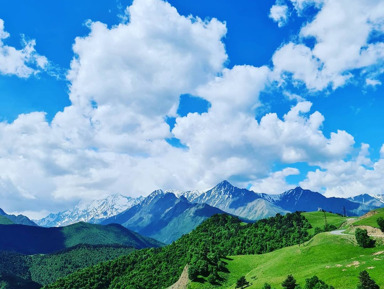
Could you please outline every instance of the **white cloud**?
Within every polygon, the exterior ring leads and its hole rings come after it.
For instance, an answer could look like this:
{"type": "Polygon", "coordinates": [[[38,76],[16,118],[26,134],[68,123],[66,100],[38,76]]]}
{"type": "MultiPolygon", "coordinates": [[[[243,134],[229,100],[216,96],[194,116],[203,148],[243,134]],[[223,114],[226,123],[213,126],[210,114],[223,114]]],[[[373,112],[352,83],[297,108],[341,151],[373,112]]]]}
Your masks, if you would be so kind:
{"type": "Polygon", "coordinates": [[[323,192],[328,196],[348,197],[366,193],[375,195],[384,193],[384,185],[382,181],[384,177],[384,159],[382,154],[380,159],[374,162],[370,159],[368,151],[369,147],[366,143],[361,146],[360,153],[353,159],[348,161],[340,160],[330,162],[322,164],[322,168],[307,174],[307,178],[299,185],[310,189],[323,192]]]}
{"type": "Polygon", "coordinates": [[[280,194],[285,191],[292,189],[292,185],[287,184],[286,179],[288,176],[297,175],[301,173],[298,169],[289,167],[279,171],[271,173],[268,177],[257,180],[253,182],[250,189],[256,192],[260,192],[270,194],[280,194]]]}
{"type": "Polygon", "coordinates": [[[371,86],[373,87],[378,86],[382,84],[382,82],[376,79],[372,79],[368,78],[366,80],[366,85],[371,86]]]}
{"type": "Polygon", "coordinates": [[[276,22],[277,22],[279,27],[283,27],[287,22],[288,18],[288,6],[286,5],[282,5],[276,4],[278,5],[274,5],[271,7],[269,17],[275,21],[276,22]]]}
{"type": "Polygon", "coordinates": [[[280,48],[273,57],[273,62],[278,73],[286,72],[291,73],[294,80],[304,83],[310,90],[322,90],[331,85],[333,89],[342,86],[351,78],[361,76],[355,71],[360,69],[363,78],[370,78],[372,73],[377,75],[377,68],[384,63],[384,41],[370,39],[373,34],[382,34],[384,30],[382,20],[384,16],[384,3],[379,0],[337,0],[311,1],[305,0],[295,1],[291,0],[299,13],[308,6],[314,5],[320,9],[313,19],[302,28],[299,35],[299,42],[290,42],[280,48]],[[306,46],[304,40],[310,38],[316,40],[313,48],[306,46]]]}
{"type": "Polygon", "coordinates": [[[23,48],[19,50],[11,46],[4,45],[4,41],[11,35],[4,30],[4,21],[0,18],[0,74],[7,75],[15,75],[22,78],[29,78],[32,74],[36,74],[42,70],[44,70],[48,64],[47,58],[38,54],[35,49],[36,42],[33,40],[27,41],[23,39],[23,48]]]}
{"type": "MultiPolygon", "coordinates": [[[[2,142],[0,149],[1,176],[4,180],[0,192],[3,197],[2,207],[11,211],[24,211],[44,208],[57,209],[60,204],[69,204],[79,198],[89,198],[114,192],[128,193],[132,195],[145,194],[156,188],[167,186],[172,183],[176,186],[188,184],[188,179],[179,184],[173,172],[180,173],[186,170],[179,157],[183,152],[169,145],[165,139],[171,136],[165,117],[176,113],[180,94],[191,92],[221,72],[227,57],[222,39],[226,32],[226,25],[214,19],[204,21],[198,18],[180,16],[170,4],[157,0],[136,0],[127,10],[129,22],[110,28],[99,22],[89,23],[90,33],[85,37],[76,39],[73,49],[75,54],[69,73],[71,105],[56,115],[49,125],[43,113],[22,114],[12,123],[0,123],[2,142]],[[25,198],[29,198],[28,203],[19,201],[25,198]],[[14,192],[13,197],[8,195],[9,190],[14,192]]],[[[33,41],[25,47],[24,53],[34,56],[33,41]]],[[[44,66],[44,60],[36,58],[37,66],[44,66]]],[[[7,36],[1,28],[2,38],[7,36]]],[[[35,72],[29,69],[24,75],[35,72]]]]}
{"type": "MultiPolygon", "coordinates": [[[[289,43],[274,54],[274,71],[267,67],[235,66],[230,69],[224,67],[227,57],[222,39],[226,33],[226,25],[215,19],[204,21],[198,18],[181,16],[169,3],[158,0],[135,0],[126,12],[128,21],[110,28],[99,22],[89,23],[90,32],[86,37],[77,38],[73,47],[75,55],[68,75],[71,105],[55,115],[51,123],[47,122],[43,113],[22,114],[12,123],[0,123],[0,137],[2,141],[0,148],[0,194],[4,208],[10,211],[25,211],[56,210],[79,199],[89,199],[115,192],[133,195],[146,194],[157,188],[182,189],[205,189],[226,178],[247,179],[243,186],[250,181],[255,189],[277,193],[288,188],[285,177],[299,173],[297,169],[287,168],[279,172],[270,172],[275,161],[288,165],[301,161],[320,166],[323,170],[332,169],[330,163],[343,167],[344,159],[353,152],[354,138],[345,131],[337,131],[325,136],[323,129],[324,116],[317,111],[311,112],[312,103],[292,94],[298,102],[282,118],[271,112],[255,120],[255,112],[262,104],[258,95],[275,79],[274,73],[291,72],[295,80],[305,82],[312,90],[319,90],[331,83],[337,87],[349,77],[348,73],[330,72],[324,69],[324,61],[305,45],[289,43]],[[183,92],[202,97],[212,104],[206,114],[191,113],[184,117],[176,115],[179,97],[183,92]],[[181,149],[170,146],[165,139],[170,137],[176,137],[189,148],[181,149]],[[165,120],[167,116],[176,116],[176,126],[171,132],[165,120]]],[[[319,187],[322,181],[316,177],[324,171],[308,174],[307,186],[319,187]]],[[[362,153],[358,164],[371,165],[362,153]]]]}

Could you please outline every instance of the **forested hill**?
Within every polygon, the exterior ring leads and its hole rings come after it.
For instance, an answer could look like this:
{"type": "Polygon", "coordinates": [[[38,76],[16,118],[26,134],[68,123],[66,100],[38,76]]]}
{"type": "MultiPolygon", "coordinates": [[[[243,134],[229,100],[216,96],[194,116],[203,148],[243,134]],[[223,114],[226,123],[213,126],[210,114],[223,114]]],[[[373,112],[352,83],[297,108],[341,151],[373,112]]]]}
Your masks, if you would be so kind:
{"type": "Polygon", "coordinates": [[[0,251],[0,288],[2,288],[2,283],[8,285],[4,288],[21,289],[28,289],[35,288],[30,284],[33,284],[40,288],[44,285],[54,282],[58,279],[66,276],[80,269],[94,265],[104,261],[112,260],[124,255],[127,255],[136,250],[130,247],[114,245],[79,245],[53,254],[48,254],[26,255],[10,252],[0,251]]]}
{"type": "Polygon", "coordinates": [[[48,228],[20,225],[0,225],[0,250],[5,251],[11,251],[26,254],[45,254],[50,253],[81,244],[102,245],[111,245],[115,244],[129,246],[138,249],[161,246],[161,243],[151,238],[144,237],[117,224],[113,224],[105,226],[84,223],[80,222],[66,227],[48,228]]]}
{"type": "Polygon", "coordinates": [[[307,230],[310,228],[310,224],[299,212],[282,216],[278,214],[272,218],[261,220],[252,224],[242,223],[238,218],[226,215],[215,215],[204,222],[189,234],[184,236],[172,244],[162,248],[141,250],[115,260],[104,263],[79,271],[60,280],[45,288],[154,288],[166,288],[176,282],[186,264],[189,264],[189,275],[191,279],[195,279],[200,275],[210,277],[211,281],[220,283],[222,277],[220,273],[226,271],[225,263],[219,259],[226,256],[238,254],[259,254],[269,252],[279,248],[303,242],[310,238],[307,230]]]}

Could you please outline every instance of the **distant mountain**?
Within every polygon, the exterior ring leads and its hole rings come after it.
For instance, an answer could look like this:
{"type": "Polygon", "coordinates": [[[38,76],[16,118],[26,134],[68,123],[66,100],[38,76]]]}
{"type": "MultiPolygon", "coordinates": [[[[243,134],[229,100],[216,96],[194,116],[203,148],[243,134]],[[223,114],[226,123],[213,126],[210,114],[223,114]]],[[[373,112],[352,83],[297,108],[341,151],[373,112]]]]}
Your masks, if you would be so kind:
{"type": "Polygon", "coordinates": [[[99,223],[103,220],[118,214],[142,201],[144,197],[134,198],[124,196],[120,194],[115,194],[103,199],[96,200],[89,202],[81,202],[72,209],[60,212],[55,214],[51,214],[44,218],[35,222],[39,225],[46,227],[51,227],[64,226],[79,222],[99,223]]]}
{"type": "Polygon", "coordinates": [[[13,224],[15,223],[11,221],[11,220],[4,216],[0,215],[0,224],[2,225],[6,225],[13,224]]]}
{"type": "Polygon", "coordinates": [[[384,207],[384,201],[380,199],[382,198],[372,196],[367,194],[360,194],[362,195],[355,196],[348,199],[348,200],[359,203],[363,205],[365,205],[373,209],[374,208],[379,208],[384,207]]]}
{"type": "Polygon", "coordinates": [[[160,242],[140,235],[125,228],[117,224],[112,224],[107,226],[91,224],[81,222],[65,227],[51,228],[47,228],[19,225],[0,225],[0,251],[11,251],[26,254],[45,254],[54,252],[81,244],[100,245],[112,245],[112,244],[129,246],[138,249],[150,247],[158,247],[162,245],[160,242]]]}
{"type": "Polygon", "coordinates": [[[287,191],[279,195],[275,195],[272,200],[274,204],[284,209],[292,212],[297,211],[316,211],[319,209],[321,209],[335,213],[342,214],[344,213],[344,207],[348,216],[352,216],[361,215],[371,210],[367,206],[363,206],[359,203],[351,201],[347,199],[334,197],[328,198],[323,195],[319,193],[297,187],[297,188],[287,191]]]}
{"type": "Polygon", "coordinates": [[[266,194],[258,194],[252,191],[245,189],[241,189],[234,186],[227,181],[223,181],[213,188],[189,199],[192,202],[201,204],[205,203],[220,209],[225,212],[250,220],[256,220],[269,217],[274,216],[278,213],[285,214],[289,212],[277,206],[270,202],[266,194]]]}
{"type": "Polygon", "coordinates": [[[161,190],[157,190],[152,193],[140,203],[121,213],[102,222],[102,224],[118,223],[126,227],[143,235],[151,237],[165,243],[170,243],[177,239],[183,235],[188,233],[198,226],[201,222],[215,214],[224,213],[223,211],[205,204],[195,204],[188,201],[185,197],[181,196],[177,198],[174,193],[165,192],[161,190]]]}
{"type": "Polygon", "coordinates": [[[1,209],[0,210],[0,224],[18,224],[32,226],[37,226],[36,224],[27,217],[23,215],[10,215],[6,213],[1,209]]]}

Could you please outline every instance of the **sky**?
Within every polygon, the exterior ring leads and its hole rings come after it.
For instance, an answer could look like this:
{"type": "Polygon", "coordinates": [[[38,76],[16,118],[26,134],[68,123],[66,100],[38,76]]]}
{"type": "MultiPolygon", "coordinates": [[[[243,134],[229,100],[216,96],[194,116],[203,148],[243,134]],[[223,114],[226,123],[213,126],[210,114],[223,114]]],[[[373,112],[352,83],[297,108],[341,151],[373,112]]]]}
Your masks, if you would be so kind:
{"type": "Polygon", "coordinates": [[[22,213],[36,219],[69,208],[81,200],[90,200],[118,193],[130,196],[146,195],[158,188],[180,190],[208,189],[225,179],[235,185],[263,193],[276,194],[297,186],[320,192],[327,196],[348,197],[364,193],[384,194],[384,87],[384,2],[380,0],[242,0],[238,1],[200,0],[108,0],[104,1],[44,0],[15,0],[0,2],[0,207],[9,213],[22,213]]]}

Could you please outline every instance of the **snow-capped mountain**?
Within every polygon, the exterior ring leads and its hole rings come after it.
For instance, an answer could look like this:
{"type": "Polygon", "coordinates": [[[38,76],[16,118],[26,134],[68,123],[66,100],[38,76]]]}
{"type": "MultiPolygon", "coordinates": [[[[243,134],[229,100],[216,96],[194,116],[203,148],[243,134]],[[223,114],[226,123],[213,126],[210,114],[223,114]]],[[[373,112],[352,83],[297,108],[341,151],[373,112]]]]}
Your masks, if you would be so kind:
{"type": "Polygon", "coordinates": [[[279,195],[274,196],[273,203],[278,206],[284,209],[292,212],[297,211],[314,211],[321,209],[332,212],[342,214],[346,213],[349,216],[356,216],[361,215],[375,208],[377,208],[368,204],[364,204],[355,200],[333,197],[328,198],[323,195],[319,193],[308,190],[302,189],[300,186],[295,188],[287,191],[279,195]]]}
{"type": "Polygon", "coordinates": [[[223,181],[213,188],[205,192],[204,192],[189,201],[202,204],[205,203],[231,214],[250,220],[256,220],[268,217],[274,216],[278,213],[284,214],[288,212],[288,211],[276,206],[268,200],[268,195],[255,193],[246,189],[241,189],[234,186],[227,181],[223,181]]]}
{"type": "Polygon", "coordinates": [[[368,194],[363,194],[359,195],[349,198],[349,200],[365,205],[366,205],[373,208],[374,207],[375,207],[379,208],[384,206],[384,202],[382,198],[376,196],[372,196],[368,194]]]}
{"type": "Polygon", "coordinates": [[[185,197],[188,201],[193,202],[194,202],[194,200],[204,193],[204,191],[194,190],[190,191],[168,191],[166,192],[173,193],[176,197],[180,198],[181,196],[185,197]]]}
{"type": "Polygon", "coordinates": [[[150,237],[165,243],[170,243],[180,238],[183,234],[187,234],[205,220],[215,214],[224,213],[223,211],[205,204],[190,203],[182,194],[178,199],[175,194],[168,191],[156,190],[146,197],[142,202],[119,214],[103,221],[101,224],[106,224],[117,223],[142,235],[150,237]]]}
{"type": "Polygon", "coordinates": [[[118,214],[128,209],[142,201],[144,197],[134,198],[124,196],[120,194],[116,194],[106,197],[108,198],[86,202],[82,201],[72,209],[49,215],[42,219],[34,221],[40,226],[49,227],[66,226],[80,221],[92,223],[99,223],[105,219],[118,214]]]}

